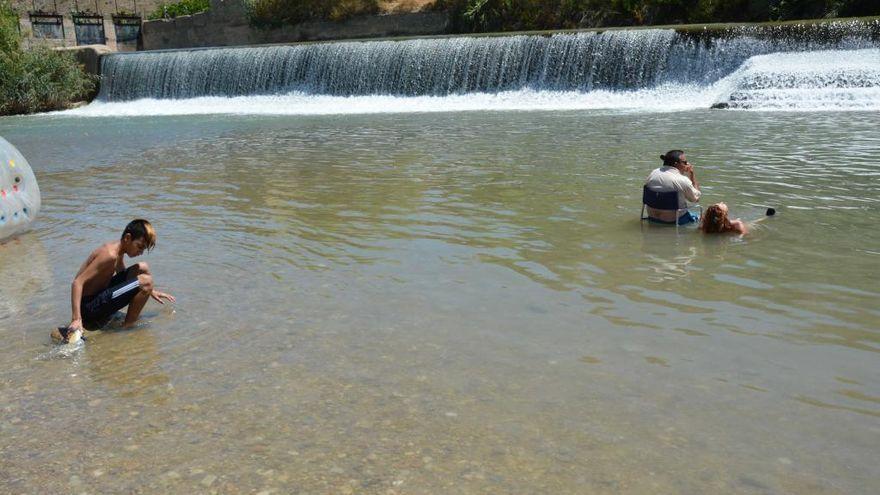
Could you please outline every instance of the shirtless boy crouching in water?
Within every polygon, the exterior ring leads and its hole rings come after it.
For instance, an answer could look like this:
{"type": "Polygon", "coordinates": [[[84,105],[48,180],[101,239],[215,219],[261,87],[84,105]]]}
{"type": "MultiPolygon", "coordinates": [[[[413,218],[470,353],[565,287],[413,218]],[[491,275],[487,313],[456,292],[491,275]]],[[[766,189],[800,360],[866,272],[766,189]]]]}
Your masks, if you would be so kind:
{"type": "Polygon", "coordinates": [[[123,260],[125,255],[134,258],[153,248],[156,240],[155,230],[147,220],[135,219],[126,226],[119,241],[106,243],[94,250],[78,271],[71,286],[72,319],[67,328],[60,328],[53,332],[53,338],[67,342],[78,332],[80,336],[84,328],[94,329],[104,325],[116,311],[128,306],[123,327],[129,327],[136,322],[149,297],[164,305],[164,300],[175,302],[174,296],[154,289],[153,279],[146,262],[135,263],[126,269],[123,260]]]}

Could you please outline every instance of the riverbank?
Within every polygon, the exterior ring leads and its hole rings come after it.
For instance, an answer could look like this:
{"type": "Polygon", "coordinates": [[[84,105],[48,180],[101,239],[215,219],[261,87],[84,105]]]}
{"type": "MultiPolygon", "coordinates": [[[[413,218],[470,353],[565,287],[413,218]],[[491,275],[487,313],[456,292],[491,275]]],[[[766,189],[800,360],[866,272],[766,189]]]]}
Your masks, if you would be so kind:
{"type": "Polygon", "coordinates": [[[478,32],[507,31],[525,31],[567,28],[638,26],[732,22],[759,22],[880,15],[880,4],[870,4],[865,0],[817,0],[809,2],[784,2],[764,0],[724,0],[708,1],[686,0],[441,0],[436,3],[452,12],[458,30],[478,32]]]}
{"type": "MultiPolygon", "coordinates": [[[[649,29],[669,29],[692,35],[721,36],[735,29],[776,30],[780,35],[795,34],[801,27],[823,24],[854,22],[880,26],[880,15],[856,17],[806,19],[784,21],[669,24],[642,26],[621,26],[485,32],[459,32],[451,12],[422,11],[380,16],[357,16],[340,22],[312,21],[289,26],[270,28],[256,28],[249,23],[246,10],[240,4],[215,0],[211,10],[203,13],[172,19],[145,22],[143,28],[144,50],[167,50],[193,48],[251,46],[312,42],[427,39],[450,37],[497,37],[523,35],[548,35],[563,33],[596,32],[649,29]]],[[[880,36],[880,29],[875,28],[876,36],[880,36]]]]}
{"type": "Polygon", "coordinates": [[[399,36],[379,38],[357,38],[341,40],[362,42],[375,41],[400,41],[420,39],[481,38],[492,38],[518,36],[551,36],[559,34],[598,33],[628,31],[663,30],[671,30],[678,33],[692,36],[725,37],[737,31],[743,32],[751,30],[756,33],[765,32],[778,35],[796,35],[803,34],[805,28],[813,26],[836,26],[841,28],[835,30],[838,36],[845,35],[847,26],[863,26],[870,30],[874,39],[880,39],[880,15],[855,17],[810,19],[782,21],[750,22],[732,22],[630,26],[620,26],[585,28],[530,30],[512,31],[457,33],[420,36],[399,36]]]}
{"type": "MultiPolygon", "coordinates": [[[[492,16],[504,17],[507,7],[493,7],[494,2],[466,2],[454,0],[434,2],[418,0],[391,2],[360,1],[334,10],[332,2],[311,7],[309,3],[296,3],[296,8],[287,8],[284,1],[257,1],[252,5],[237,1],[211,0],[210,10],[192,15],[145,22],[143,26],[143,46],[145,50],[153,50],[221,46],[236,46],[321,41],[453,35],[502,36],[523,33],[554,32],[571,32],[595,29],[671,28],[683,30],[721,29],[734,25],[783,25],[787,23],[804,24],[852,18],[833,13],[826,13],[802,20],[788,16],[764,14],[750,17],[735,13],[671,17],[666,15],[657,15],[633,19],[625,17],[602,17],[601,21],[584,21],[590,16],[580,13],[581,21],[573,22],[569,17],[582,10],[592,8],[588,3],[574,2],[556,16],[534,15],[531,22],[491,21],[492,16]],[[726,21],[750,21],[732,23],[710,21],[722,19],[726,21]]],[[[880,9],[840,9],[840,11],[868,18],[880,16],[880,9]]],[[[544,12],[552,2],[524,2],[531,8],[544,12]]]]}
{"type": "Polygon", "coordinates": [[[21,47],[22,39],[18,27],[18,16],[11,8],[7,0],[0,0],[0,75],[0,115],[26,114],[67,108],[74,102],[93,97],[97,77],[87,73],[77,63],[72,55],[41,46],[25,49],[21,47]]]}
{"type": "Polygon", "coordinates": [[[867,0],[815,0],[805,2],[762,0],[451,0],[249,0],[247,11],[250,22],[259,27],[277,27],[309,21],[341,21],[352,17],[373,14],[381,15],[432,11],[448,13],[454,33],[481,32],[550,30],[601,27],[641,26],[728,22],[757,22],[880,15],[880,6],[867,0]]]}

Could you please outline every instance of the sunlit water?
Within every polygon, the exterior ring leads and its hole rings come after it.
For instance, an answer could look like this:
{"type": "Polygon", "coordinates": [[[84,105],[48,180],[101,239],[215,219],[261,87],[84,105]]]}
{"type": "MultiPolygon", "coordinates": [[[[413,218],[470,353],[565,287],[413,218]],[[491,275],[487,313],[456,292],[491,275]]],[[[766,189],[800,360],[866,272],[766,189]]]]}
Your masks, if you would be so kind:
{"type": "Polygon", "coordinates": [[[32,232],[0,246],[0,455],[0,492],[19,493],[349,493],[875,493],[879,491],[880,395],[878,280],[880,261],[880,115],[876,112],[769,113],[696,110],[648,114],[572,111],[295,116],[31,117],[0,120],[0,133],[26,155],[39,179],[44,208],[32,232]],[[127,220],[142,216],[154,222],[160,238],[148,261],[160,287],[179,298],[174,309],[150,303],[140,328],[91,333],[85,345],[65,350],[50,344],[49,330],[69,320],[69,281],[92,248],[117,236],[127,220]],[[757,220],[770,205],[779,211],[746,237],[704,237],[696,231],[639,224],[640,185],[663,151],[684,147],[703,185],[704,204],[726,200],[735,216],[757,220]]]}

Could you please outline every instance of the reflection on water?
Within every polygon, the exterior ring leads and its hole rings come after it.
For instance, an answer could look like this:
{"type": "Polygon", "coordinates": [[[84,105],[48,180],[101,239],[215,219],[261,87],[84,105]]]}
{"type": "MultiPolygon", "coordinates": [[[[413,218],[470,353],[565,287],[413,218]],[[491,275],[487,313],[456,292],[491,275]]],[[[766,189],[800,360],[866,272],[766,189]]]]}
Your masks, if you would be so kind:
{"type": "MultiPolygon", "coordinates": [[[[88,341],[89,350],[84,366],[84,370],[92,381],[106,386],[108,390],[114,391],[117,397],[130,398],[140,397],[155,391],[164,392],[171,381],[161,368],[161,353],[154,334],[149,331],[149,323],[158,317],[145,313],[144,318],[147,323],[142,323],[133,330],[124,330],[117,328],[92,333],[88,341]]],[[[167,402],[167,396],[163,393],[152,399],[151,404],[158,405],[167,402]]]]}
{"type": "Polygon", "coordinates": [[[34,255],[0,254],[3,291],[0,332],[10,345],[1,346],[0,406],[11,419],[1,427],[9,491],[211,491],[395,492],[600,493],[871,493],[877,490],[878,343],[877,235],[879,120],[875,113],[824,116],[703,112],[653,115],[534,113],[379,116],[97,119],[21,118],[0,122],[0,130],[28,156],[44,189],[45,215],[18,248],[34,255]],[[157,248],[147,258],[159,286],[178,296],[177,310],[148,306],[145,324],[133,331],[97,332],[73,360],[37,360],[48,348],[48,330],[69,318],[69,283],[82,258],[136,215],[151,218],[159,233],[157,248]],[[754,221],[771,205],[780,212],[747,237],[704,237],[693,228],[671,229],[638,222],[640,186],[661,152],[683,146],[697,168],[706,204],[726,200],[735,215],[754,221]],[[28,278],[16,279],[11,259],[26,259],[28,278]],[[46,471],[31,467],[34,455],[57,467],[46,471]],[[84,412],[94,429],[64,419],[84,412]],[[6,291],[9,279],[30,289],[6,291]]]}
{"type": "Polygon", "coordinates": [[[46,312],[46,307],[39,307],[27,308],[36,295],[47,290],[52,282],[46,254],[43,243],[34,232],[28,232],[6,240],[0,246],[0,286],[3,296],[0,300],[0,330],[7,325],[12,326],[15,319],[30,312],[46,312]]]}

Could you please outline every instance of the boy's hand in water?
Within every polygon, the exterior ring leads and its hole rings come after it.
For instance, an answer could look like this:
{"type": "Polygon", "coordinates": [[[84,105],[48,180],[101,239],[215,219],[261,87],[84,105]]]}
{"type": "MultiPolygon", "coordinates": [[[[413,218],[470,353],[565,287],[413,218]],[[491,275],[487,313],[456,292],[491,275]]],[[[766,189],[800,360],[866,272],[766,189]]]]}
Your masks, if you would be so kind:
{"type": "Polygon", "coordinates": [[[151,291],[151,297],[155,300],[161,304],[165,304],[163,299],[167,300],[171,302],[175,302],[175,298],[170,294],[155,290],[151,291]]]}
{"type": "Polygon", "coordinates": [[[77,331],[75,330],[84,331],[84,328],[81,319],[73,319],[68,326],[68,328],[72,331],[77,331]]]}

